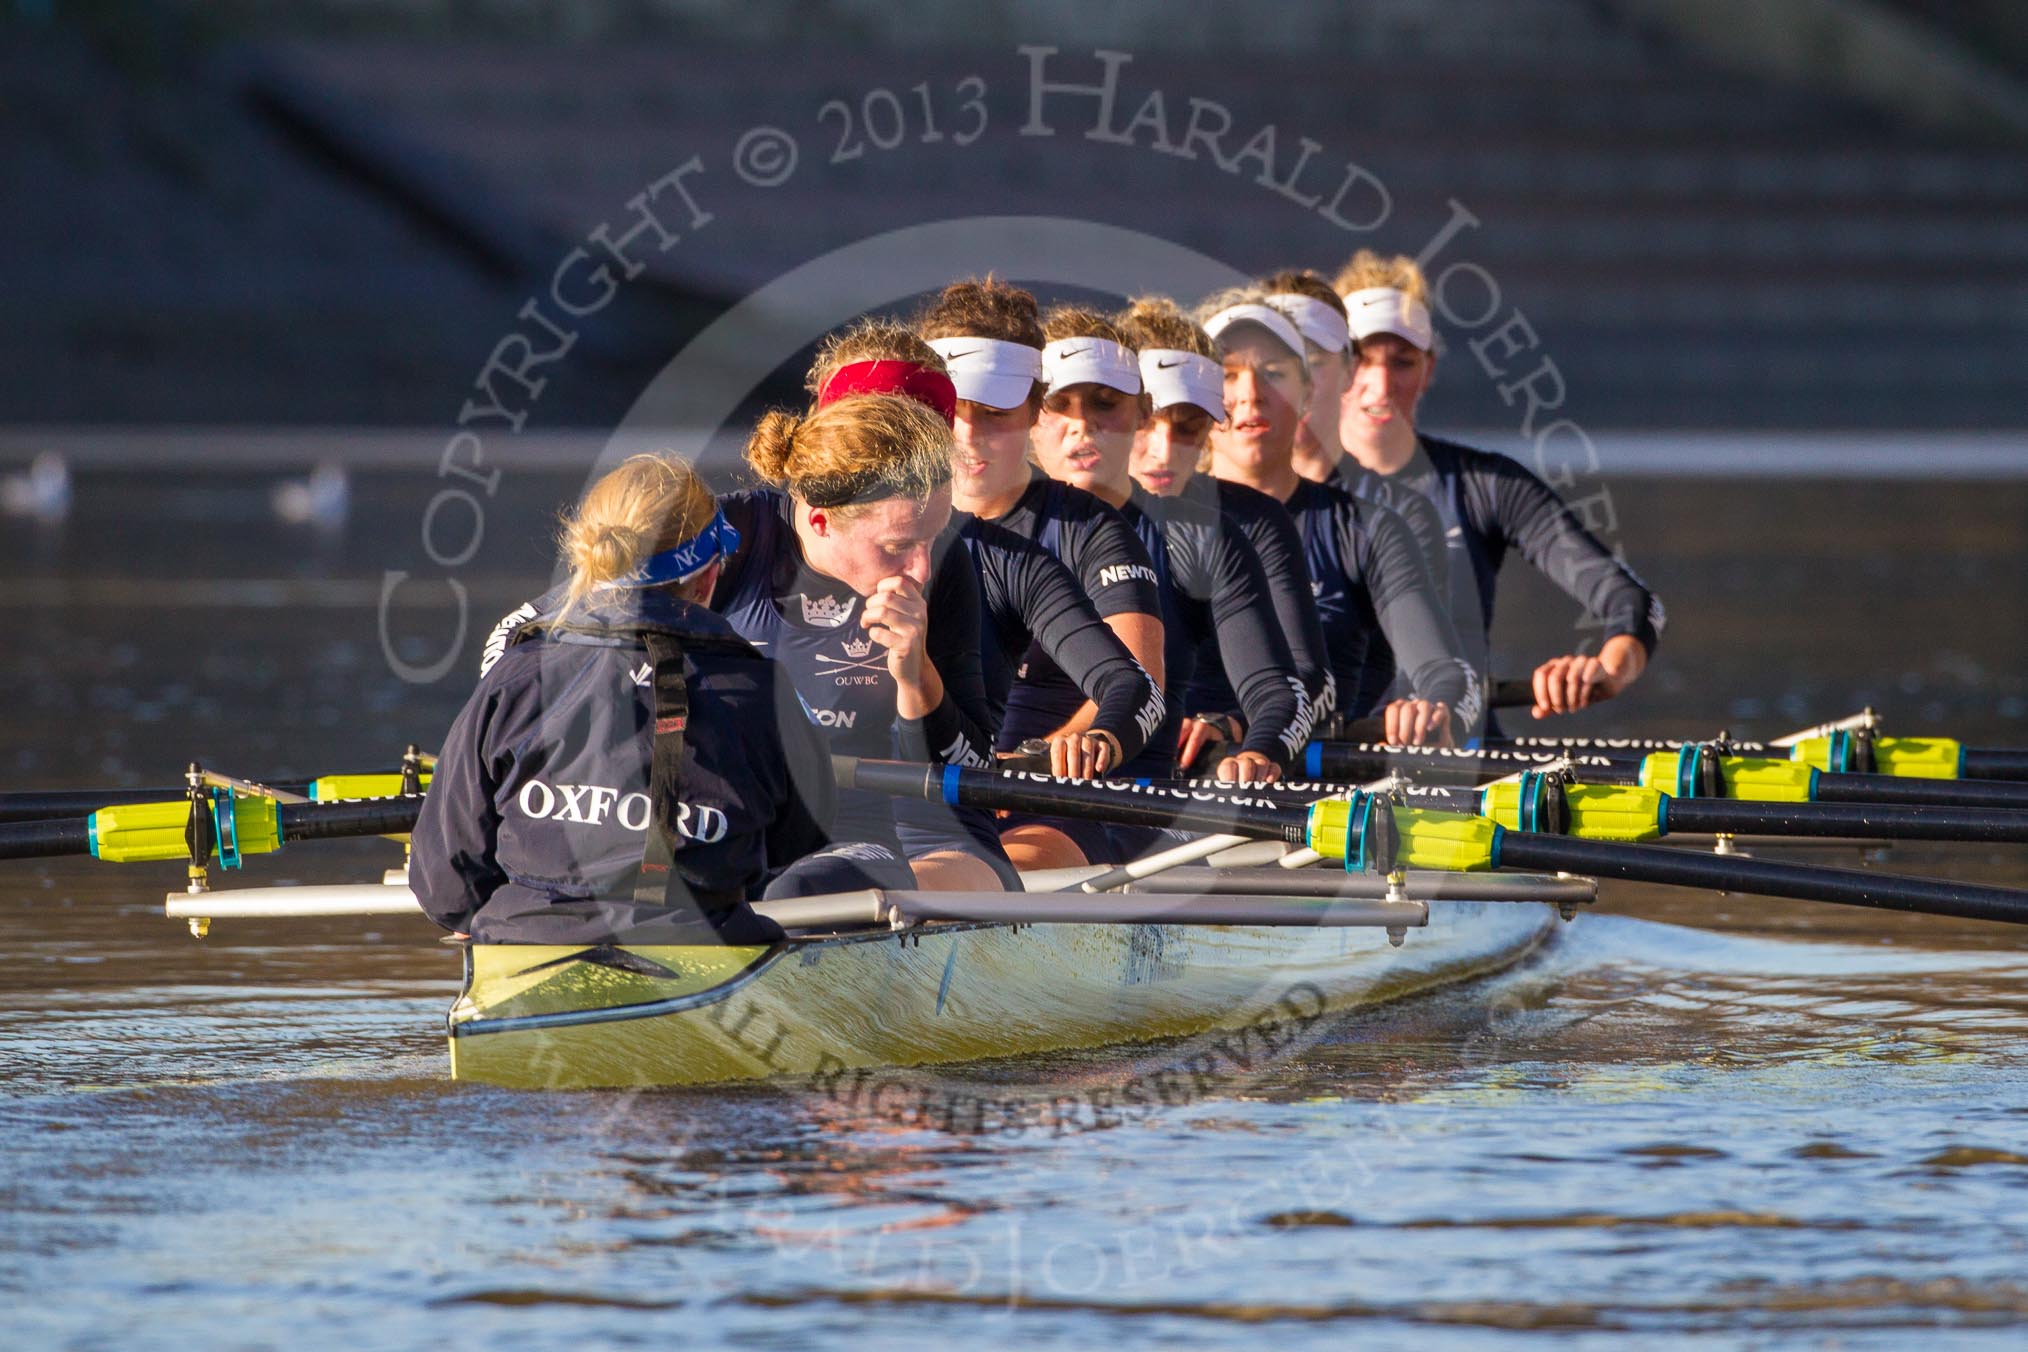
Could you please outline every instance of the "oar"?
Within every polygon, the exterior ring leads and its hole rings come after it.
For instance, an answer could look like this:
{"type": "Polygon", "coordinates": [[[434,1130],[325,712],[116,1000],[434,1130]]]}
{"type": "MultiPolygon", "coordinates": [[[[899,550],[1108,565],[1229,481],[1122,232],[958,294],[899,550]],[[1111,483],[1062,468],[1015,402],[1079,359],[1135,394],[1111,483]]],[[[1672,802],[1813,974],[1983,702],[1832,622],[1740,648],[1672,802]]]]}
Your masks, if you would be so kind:
{"type": "Polygon", "coordinates": [[[1636,842],[1683,834],[1741,835],[2028,843],[2028,812],[1994,809],[1682,798],[1641,786],[1558,781],[1554,775],[1531,774],[1481,788],[1415,787],[1404,791],[1414,805],[1481,814],[1512,830],[1543,831],[1596,840],[1636,842]]]}
{"type": "MultiPolygon", "coordinates": [[[[1975,781],[1917,773],[1916,765],[1939,766],[1939,759],[1920,760],[1910,746],[1895,775],[1830,772],[1800,760],[1728,755],[1702,744],[1650,754],[1563,754],[1551,751],[1478,750],[1314,742],[1306,749],[1304,769],[1312,781],[1339,782],[1368,779],[1391,770],[1420,782],[1474,785],[1489,775],[1566,767],[1590,782],[1640,784],[1684,797],[1727,797],[1754,800],[2028,809],[2028,784],[1993,780],[1975,781]]],[[[1928,753],[1935,753],[1937,739],[1913,739],[1928,742],[1928,753]]],[[[1943,756],[1954,765],[1954,752],[1943,756]]]]}
{"type": "MultiPolygon", "coordinates": [[[[1245,842],[1245,837],[1230,835],[1211,835],[1144,856],[1067,886],[1065,890],[1080,890],[1090,893],[1104,892],[1205,860],[1245,842]]],[[[1273,785],[1273,798],[1290,805],[1307,806],[1310,802],[1339,793],[1371,792],[1397,782],[1391,777],[1356,786],[1332,786],[1327,790],[1298,798],[1282,785],[1273,785]]],[[[1256,786],[1240,786],[1217,781],[1184,781],[1172,786],[1198,791],[1206,790],[1251,792],[1256,786]]],[[[1303,846],[1299,853],[1314,854],[1303,846]]]]}
{"type": "Polygon", "coordinates": [[[1972,809],[2028,809],[2028,784],[1999,781],[1973,781],[1908,772],[1911,761],[1897,774],[1833,772],[1803,761],[1719,754],[1706,747],[1688,747],[1680,750],[1647,755],[1634,768],[1594,773],[1587,767],[1582,777],[1603,782],[1631,782],[1673,793],[1678,798],[1729,798],[1764,801],[1945,806],[1972,809]]]}
{"type": "Polygon", "coordinates": [[[1849,773],[1932,780],[2028,781],[2028,749],[1967,747],[1953,738],[1881,737],[1843,731],[1786,744],[1733,741],[1722,736],[1707,742],[1650,739],[1520,738],[1483,740],[1478,746],[1487,752],[1529,755],[1581,754],[1635,762],[1654,754],[1680,753],[1701,747],[1714,754],[1771,757],[1779,756],[1829,773],[1849,773]]]}
{"type": "MultiPolygon", "coordinates": [[[[30,790],[0,793],[0,824],[83,817],[101,808],[157,802],[174,798],[185,792],[181,786],[157,786],[131,789],[30,790]]],[[[310,797],[312,781],[295,779],[263,783],[267,788],[297,797],[310,797]]]]}
{"type": "Polygon", "coordinates": [[[1246,786],[1226,786],[1219,792],[1184,790],[1126,780],[1073,780],[1025,771],[998,771],[833,755],[838,787],[995,810],[1030,811],[1131,825],[1188,830],[1305,845],[1307,810],[1249,796],[1246,786]]]}
{"type": "Polygon", "coordinates": [[[1799,730],[1764,742],[1733,740],[1723,733],[1715,738],[1660,739],[1656,738],[1604,738],[1540,735],[1482,739],[1476,744],[1499,750],[1595,752],[1603,754],[1660,752],[1706,742],[1723,742],[1739,753],[1778,755],[1804,742],[1827,737],[1839,732],[1871,731],[1878,727],[1879,715],[1869,707],[1860,712],[1799,730]]]}
{"type": "Polygon", "coordinates": [[[1570,755],[1562,752],[1473,749],[1420,746],[1399,746],[1377,743],[1313,741],[1304,750],[1301,769],[1308,780],[1337,783],[1374,779],[1398,772],[1423,781],[1474,784],[1491,775],[1538,768],[1553,761],[1591,770],[1607,771],[1624,768],[1632,758],[1591,753],[1570,755]]]}
{"type": "Polygon", "coordinates": [[[1275,803],[1268,797],[1193,793],[1124,781],[1072,781],[1027,774],[834,757],[840,785],[985,809],[1013,809],[1131,824],[1172,825],[1304,844],[1351,867],[1387,872],[1408,866],[1471,872],[1504,869],[1578,873],[1681,886],[2028,924],[2028,891],[1982,885],[1689,852],[1654,845],[1608,843],[1513,831],[1482,817],[1401,806],[1369,795],[1318,802],[1305,811],[1275,803]]]}
{"type": "Polygon", "coordinates": [[[241,855],[271,852],[292,841],[405,833],[412,830],[424,799],[420,796],[349,801],[287,803],[271,797],[227,794],[201,800],[194,812],[191,799],[111,806],[77,818],[0,824],[0,860],[85,855],[113,862],[182,860],[200,865],[214,858],[227,867],[236,867],[241,855]]]}
{"type": "MultiPolygon", "coordinates": [[[[1407,785],[1401,791],[1414,806],[1485,815],[1513,829],[1548,829],[1587,838],[1638,842],[1674,834],[1700,834],[2028,843],[2028,811],[1955,807],[1930,804],[1853,804],[1817,801],[1758,801],[1671,796],[1653,788],[1609,779],[1563,782],[1555,772],[1527,772],[1517,777],[1481,787],[1407,785]]],[[[1376,788],[1312,782],[1248,785],[1245,792],[1289,807],[1376,788]]],[[[1223,787],[1214,781],[1172,781],[1172,786],[1201,791],[1223,787]]]]}
{"type": "MultiPolygon", "coordinates": [[[[241,793],[268,793],[283,801],[357,799],[400,796],[419,792],[427,787],[436,757],[410,746],[402,771],[332,774],[309,779],[241,780],[198,769],[203,786],[230,787],[241,793]]],[[[0,792],[0,824],[84,816],[100,808],[159,802],[184,796],[189,788],[186,784],[124,789],[75,789],[0,792]]]]}

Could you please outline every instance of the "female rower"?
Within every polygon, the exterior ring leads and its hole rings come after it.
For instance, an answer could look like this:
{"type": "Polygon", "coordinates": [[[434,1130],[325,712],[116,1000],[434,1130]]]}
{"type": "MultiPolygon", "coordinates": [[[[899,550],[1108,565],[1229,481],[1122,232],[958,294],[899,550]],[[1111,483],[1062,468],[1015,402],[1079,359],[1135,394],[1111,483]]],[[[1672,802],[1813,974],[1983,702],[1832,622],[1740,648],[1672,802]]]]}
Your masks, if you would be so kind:
{"type": "Polygon", "coordinates": [[[1238,527],[1190,500],[1152,497],[1133,482],[1130,467],[1133,444],[1144,418],[1139,361],[1119,328],[1103,315],[1076,307],[1059,307],[1044,318],[1044,399],[1033,439],[1036,460],[1049,477],[1087,491],[1120,512],[1145,547],[1158,582],[1164,632],[1163,668],[1170,699],[1170,734],[1152,745],[1132,774],[1171,774],[1180,717],[1176,697],[1189,689],[1199,649],[1215,640],[1247,725],[1238,749],[1218,766],[1218,776],[1248,783],[1271,781],[1306,742],[1313,713],[1275,618],[1272,597],[1258,561],[1238,527]]]}
{"type": "Polygon", "coordinates": [[[1257,284],[1271,306],[1284,313],[1302,336],[1311,377],[1311,398],[1299,426],[1292,460],[1299,475],[1316,482],[1335,483],[1397,512],[1414,533],[1439,597],[1448,596],[1449,563],[1443,522],[1428,499],[1413,491],[1372,475],[1355,459],[1347,459],[1339,434],[1339,413],[1351,358],[1349,325],[1343,303],[1329,282],[1314,271],[1291,269],[1270,274],[1257,284]]]}
{"type": "MultiPolygon", "coordinates": [[[[812,368],[808,382],[819,407],[853,391],[885,390],[911,395],[953,418],[960,431],[954,463],[954,523],[977,568],[986,623],[981,655],[996,729],[1004,718],[1018,659],[1032,646],[1088,696],[1080,714],[1028,749],[1044,757],[1051,773],[1081,778],[1104,774],[1139,753],[1163,716],[1161,691],[1094,609],[1077,577],[1044,548],[996,521],[971,515],[979,500],[967,490],[976,482],[980,451],[965,439],[983,420],[967,393],[980,394],[976,369],[947,379],[944,358],[910,328],[887,320],[867,320],[825,342],[812,368]],[[954,395],[955,405],[944,401],[945,390],[954,395]]],[[[955,293],[978,284],[962,283],[946,290],[941,306],[955,293]]],[[[1036,346],[1025,349],[1039,370],[1039,327],[1036,346]]],[[[1119,528],[1136,551],[1140,548],[1123,526],[1119,528]]],[[[1034,389],[1033,377],[1021,377],[1027,389],[1034,389]]]]}
{"type": "Polygon", "coordinates": [[[1477,671],[1459,656],[1460,645],[1430,581],[1413,535],[1398,516],[1332,485],[1313,483],[1297,474],[1292,461],[1296,429],[1311,394],[1301,336],[1256,288],[1234,288],[1210,298],[1200,308],[1204,326],[1221,348],[1227,420],[1211,433],[1214,473],[1264,491],[1286,506],[1300,531],[1344,718],[1356,718],[1380,708],[1387,740],[1398,744],[1447,743],[1460,731],[1475,732],[1484,705],[1477,671]],[[1409,693],[1390,700],[1398,669],[1409,693]]]}
{"type": "MultiPolygon", "coordinates": [[[[1021,497],[1038,504],[1032,526],[1058,551],[1079,539],[1064,523],[1123,521],[1140,544],[1137,560],[1109,566],[1108,583],[1136,582],[1154,588],[1161,646],[1159,657],[1142,661],[1160,668],[1169,695],[1164,722],[1143,752],[1120,771],[1127,776],[1167,777],[1174,773],[1180,718],[1174,696],[1187,687],[1197,650],[1215,632],[1235,662],[1234,681],[1249,722],[1247,739],[1214,767],[1217,777],[1242,783],[1272,780],[1308,737],[1308,707],[1274,620],[1261,567],[1237,530],[1188,505],[1151,498],[1134,486],[1126,465],[1141,416],[1139,365],[1115,326],[1096,312],[1059,308],[1044,320],[1043,399],[1030,445],[1048,480],[1026,486],[1021,497]]],[[[1015,814],[1003,836],[1013,854],[1031,868],[1132,859],[1158,843],[1163,833],[1015,814]]],[[[1026,725],[1049,726],[1073,712],[1078,702],[1058,673],[1031,660],[1013,694],[1007,737],[1026,725]]]]}
{"type": "MultiPolygon", "coordinates": [[[[747,446],[746,461],[769,487],[727,496],[724,512],[741,538],[714,590],[713,604],[747,640],[784,664],[835,753],[972,766],[991,764],[991,723],[979,655],[981,622],[976,573],[944,532],[950,520],[950,428],[944,419],[913,397],[853,393],[804,417],[775,410],[762,417],[747,446]]],[[[802,891],[825,892],[863,886],[990,890],[1019,884],[997,841],[948,816],[929,826],[882,795],[841,793],[835,835],[849,842],[797,867],[802,891]]]]}
{"type": "Polygon", "coordinates": [[[833,799],[828,759],[784,675],[703,605],[735,540],[709,491],[682,460],[644,455],[631,458],[596,482],[565,527],[561,546],[570,577],[544,611],[514,628],[446,738],[412,841],[409,883],[433,921],[486,943],[770,943],[781,931],[747,906],[778,866],[823,846],[833,799]]]}
{"type": "MultiPolygon", "coordinates": [[[[1134,439],[1129,468],[1136,483],[1153,497],[1183,497],[1239,526],[1254,552],[1267,581],[1278,626],[1289,645],[1294,666],[1316,720],[1328,718],[1335,706],[1335,689],[1297,527],[1282,504],[1249,486],[1197,473],[1213,424],[1225,421],[1222,368],[1213,340],[1169,299],[1151,296],[1134,299],[1113,321],[1137,353],[1147,413],[1134,439]]],[[[1189,768],[1206,749],[1244,740],[1244,721],[1223,681],[1222,660],[1213,648],[1199,652],[1187,707],[1203,711],[1184,719],[1178,763],[1189,768]]]]}
{"type": "Polygon", "coordinates": [[[1349,333],[1342,305],[1326,280],[1309,270],[1286,269],[1261,278],[1256,284],[1271,306],[1283,312],[1303,337],[1311,380],[1311,401],[1299,424],[1291,461],[1304,479],[1329,483],[1338,477],[1344,452],[1338,441],[1335,412],[1346,374],[1349,333]],[[1332,417],[1319,417],[1320,410],[1331,410],[1332,417]]]}
{"type": "Polygon", "coordinates": [[[1544,661],[1533,670],[1534,717],[1568,712],[1619,694],[1642,674],[1666,620],[1661,602],[1639,578],[1584,528],[1551,488],[1518,461],[1417,432],[1416,411],[1434,376],[1436,357],[1426,279],[1413,259],[1361,250],[1336,277],[1357,350],[1340,407],[1340,439],[1348,453],[1380,481],[1427,497],[1443,520],[1451,549],[1451,609],[1478,669],[1486,669],[1497,572],[1511,547],[1604,624],[1606,636],[1597,654],[1569,653],[1544,661]]]}

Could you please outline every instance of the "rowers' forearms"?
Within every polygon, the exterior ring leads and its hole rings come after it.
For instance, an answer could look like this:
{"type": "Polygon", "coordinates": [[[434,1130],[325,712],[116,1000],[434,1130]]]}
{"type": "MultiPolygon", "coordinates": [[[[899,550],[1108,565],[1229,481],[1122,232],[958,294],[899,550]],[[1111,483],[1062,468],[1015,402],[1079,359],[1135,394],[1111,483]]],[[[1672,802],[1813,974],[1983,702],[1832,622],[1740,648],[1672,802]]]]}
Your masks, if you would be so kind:
{"type": "Polygon", "coordinates": [[[1608,638],[1600,649],[1599,661],[1618,681],[1622,687],[1629,685],[1644,672],[1648,659],[1647,651],[1638,639],[1627,633],[1608,638]]]}
{"type": "Polygon", "coordinates": [[[923,720],[940,706],[944,698],[944,685],[934,664],[926,657],[921,660],[920,673],[914,682],[898,681],[896,687],[896,713],[899,718],[911,720],[923,720]]]}
{"type": "Polygon", "coordinates": [[[1098,709],[1096,702],[1088,699],[1072,716],[1050,734],[1051,737],[1072,733],[1078,733],[1090,730],[1096,720],[1098,709]]]}

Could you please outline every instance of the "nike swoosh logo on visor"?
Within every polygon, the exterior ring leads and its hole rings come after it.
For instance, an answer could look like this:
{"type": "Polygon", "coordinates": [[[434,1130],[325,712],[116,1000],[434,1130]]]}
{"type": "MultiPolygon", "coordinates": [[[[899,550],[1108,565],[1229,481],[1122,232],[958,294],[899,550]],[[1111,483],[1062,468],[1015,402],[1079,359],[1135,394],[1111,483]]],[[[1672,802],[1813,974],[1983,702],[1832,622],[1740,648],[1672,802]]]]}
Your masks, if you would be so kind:
{"type": "Polygon", "coordinates": [[[1180,366],[1185,362],[1180,359],[1175,362],[1157,362],[1157,369],[1161,370],[1165,370],[1180,366]]]}
{"type": "Polygon", "coordinates": [[[1093,350],[1090,347],[1085,349],[1068,350],[1059,354],[1059,360],[1066,360],[1083,355],[1093,350]]]}

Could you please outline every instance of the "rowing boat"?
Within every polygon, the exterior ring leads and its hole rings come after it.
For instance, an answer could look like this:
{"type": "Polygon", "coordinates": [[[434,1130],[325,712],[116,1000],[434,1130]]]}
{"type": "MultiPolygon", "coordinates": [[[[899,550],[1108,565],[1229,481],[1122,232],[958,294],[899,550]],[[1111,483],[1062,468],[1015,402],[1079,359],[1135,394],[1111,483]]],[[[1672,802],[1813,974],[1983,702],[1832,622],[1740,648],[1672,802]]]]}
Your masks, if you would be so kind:
{"type": "MultiPolygon", "coordinates": [[[[1705,799],[1692,781],[1679,799],[1651,787],[1585,784],[1542,769],[1466,792],[1401,784],[1237,786],[1065,780],[1021,771],[833,758],[839,786],[986,810],[1030,810],[1179,829],[1198,837],[1121,866],[1025,877],[1026,892],[869,891],[757,904],[787,935],[771,946],[467,945],[464,986],[448,1018],[454,1076],[513,1087],[650,1087],[940,1065],[1236,1030],[1259,1030],[1261,1046],[1286,1049],[1288,1026],[1473,977],[1518,960],[1608,878],[2020,924],[2028,923],[2028,889],[1762,860],[1726,848],[1743,829],[1800,837],[1865,827],[1889,839],[2028,839],[2028,813],[1960,808],[1925,776],[1928,798],[1858,813],[1830,802],[1705,799]],[[1711,854],[1651,843],[1678,830],[1717,832],[1711,854]]],[[[128,862],[184,860],[190,885],[165,906],[201,936],[214,918],[372,915],[420,909],[399,869],[379,885],[209,890],[209,872],[299,840],[407,832],[420,810],[419,773],[344,781],[347,797],[289,797],[191,766],[183,798],[0,825],[0,858],[81,855],[128,862]]],[[[1732,789],[1744,768],[1716,758],[1732,789]]]]}
{"type": "Polygon", "coordinates": [[[778,1077],[808,1079],[847,1070],[956,1063],[1257,1027],[1311,1023],[1329,1013],[1374,1004],[1494,971],[1521,958],[1548,934],[1557,912],[1544,902],[1446,902],[1398,949],[1380,925],[1309,928],[1233,925],[928,922],[897,931],[885,927],[798,935],[770,948],[535,948],[495,945],[469,947],[465,988],[449,1015],[453,1077],[515,1087],[598,1087],[676,1085],[778,1077]]]}
{"type": "MultiPolygon", "coordinates": [[[[760,907],[794,928],[772,947],[465,945],[464,987],[448,1015],[452,1077],[513,1088],[660,1087],[761,1079],[812,1080],[846,1071],[949,1064],[1253,1028],[1268,1047],[1329,1014],[1377,1004],[1500,970],[1542,943],[1563,910],[1592,899],[1592,883],[1568,879],[1409,874],[1388,897],[1386,879],[1262,868],[1177,871],[1127,896],[1055,891],[1073,878],[1030,874],[1028,894],[857,893],[760,907]],[[1279,920],[1277,924],[1211,924],[1228,916],[1279,920]],[[1145,923],[1120,923],[1123,905],[1147,917],[1145,923]]],[[[168,912],[177,918],[384,913],[416,909],[405,886],[247,889],[170,896],[168,912]]]]}

